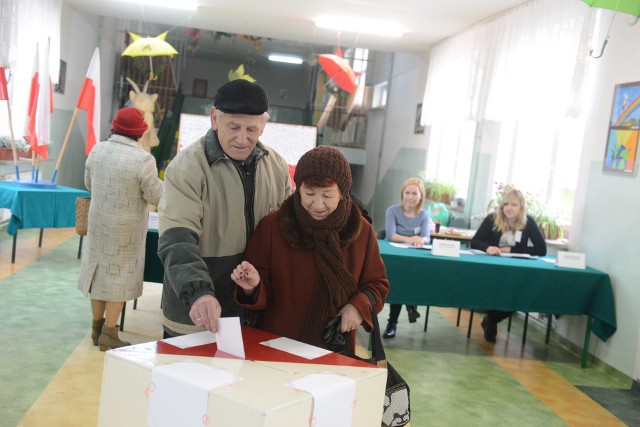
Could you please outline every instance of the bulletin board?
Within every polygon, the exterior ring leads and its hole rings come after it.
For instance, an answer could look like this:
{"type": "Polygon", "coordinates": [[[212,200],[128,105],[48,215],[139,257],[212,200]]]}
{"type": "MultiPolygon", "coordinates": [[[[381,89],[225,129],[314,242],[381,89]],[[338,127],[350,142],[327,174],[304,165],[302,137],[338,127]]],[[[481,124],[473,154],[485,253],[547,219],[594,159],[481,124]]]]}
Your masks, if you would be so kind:
{"type": "MultiPolygon", "coordinates": [[[[304,153],[317,146],[317,128],[314,126],[306,126],[267,122],[265,129],[260,139],[261,142],[268,146],[273,148],[284,157],[288,164],[292,166],[297,165],[298,160],[304,153]]],[[[180,125],[178,143],[178,151],[183,149],[203,136],[210,129],[211,125],[210,116],[206,115],[181,114],[180,119],[180,125]]]]}

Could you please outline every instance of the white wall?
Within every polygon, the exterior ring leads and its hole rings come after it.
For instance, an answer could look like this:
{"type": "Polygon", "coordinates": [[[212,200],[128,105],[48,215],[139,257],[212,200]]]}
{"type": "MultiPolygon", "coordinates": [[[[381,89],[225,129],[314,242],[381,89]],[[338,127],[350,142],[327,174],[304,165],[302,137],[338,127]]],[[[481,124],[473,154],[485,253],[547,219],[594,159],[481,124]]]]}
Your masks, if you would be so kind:
{"type": "MultiPolygon", "coordinates": [[[[586,106],[587,124],[584,139],[570,244],[572,250],[586,253],[587,265],[608,273],[613,283],[618,330],[606,343],[592,338],[590,351],[603,361],[632,377],[638,344],[640,320],[640,271],[636,262],[640,257],[640,178],[603,173],[602,167],[615,84],[640,81],[640,52],[637,47],[637,42],[640,38],[640,23],[630,25],[634,20],[626,14],[616,14],[610,33],[610,38],[603,56],[598,59],[592,59],[593,71],[589,78],[591,92],[586,106]]],[[[565,335],[577,344],[582,346],[584,318],[561,319],[556,330],[565,335]]],[[[605,13],[604,22],[608,24],[611,14],[605,13]]],[[[595,44],[594,50],[599,53],[601,45],[595,44]]]]}
{"type": "Polygon", "coordinates": [[[376,229],[384,228],[384,212],[389,205],[399,203],[398,194],[402,184],[407,178],[417,175],[417,170],[426,168],[426,151],[428,144],[428,130],[423,134],[414,134],[417,105],[422,102],[426,82],[428,66],[428,53],[421,54],[401,53],[377,53],[372,59],[374,66],[368,72],[368,85],[388,81],[388,93],[387,104],[384,109],[373,110],[368,113],[366,143],[367,154],[363,178],[355,191],[368,206],[373,217],[376,229]],[[401,171],[397,170],[406,154],[405,149],[416,149],[424,154],[419,158],[414,158],[414,163],[401,171]]]}
{"type": "MultiPolygon", "coordinates": [[[[63,2],[61,17],[61,59],[67,63],[65,87],[64,94],[54,93],[55,110],[52,120],[52,158],[57,159],[67,132],[71,123],[73,114],[88,67],[96,47],[100,47],[101,75],[101,139],[106,139],[110,132],[111,126],[114,75],[115,71],[115,60],[117,56],[114,36],[117,32],[115,20],[77,12],[63,2]]],[[[84,176],[85,148],[87,129],[85,111],[78,111],[59,171],[57,182],[63,185],[84,189],[84,176]]]]}

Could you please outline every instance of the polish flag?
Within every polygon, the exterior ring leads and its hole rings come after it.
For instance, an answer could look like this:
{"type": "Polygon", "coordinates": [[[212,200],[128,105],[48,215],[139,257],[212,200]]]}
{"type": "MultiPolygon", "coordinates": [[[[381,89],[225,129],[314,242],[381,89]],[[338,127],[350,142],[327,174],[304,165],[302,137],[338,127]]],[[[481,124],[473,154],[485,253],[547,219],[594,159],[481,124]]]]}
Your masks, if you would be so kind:
{"type": "Polygon", "coordinates": [[[5,67],[0,67],[0,100],[9,100],[7,82],[5,72],[5,67]]]}
{"type": "Polygon", "coordinates": [[[79,97],[76,108],[87,111],[87,121],[88,129],[85,153],[88,155],[95,144],[99,141],[100,133],[100,67],[99,48],[96,47],[87,72],[79,97]]]}
{"type": "Polygon", "coordinates": [[[34,73],[32,78],[28,110],[28,119],[23,137],[30,143],[31,149],[46,160],[48,157],[48,145],[50,142],[50,116],[53,111],[53,107],[52,86],[49,75],[49,50],[48,47],[42,59],[42,67],[39,66],[39,50],[37,47],[34,63],[34,73]]]}

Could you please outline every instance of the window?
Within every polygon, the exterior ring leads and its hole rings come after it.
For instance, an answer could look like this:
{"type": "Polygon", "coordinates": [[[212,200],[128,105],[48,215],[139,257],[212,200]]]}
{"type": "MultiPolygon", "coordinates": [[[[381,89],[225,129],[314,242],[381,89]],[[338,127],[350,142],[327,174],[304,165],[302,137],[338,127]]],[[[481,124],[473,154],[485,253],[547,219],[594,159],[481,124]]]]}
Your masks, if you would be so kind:
{"type": "Polygon", "coordinates": [[[483,214],[488,202],[495,194],[494,182],[513,184],[525,191],[533,193],[565,222],[570,222],[582,143],[583,124],[580,112],[582,85],[588,71],[588,58],[580,52],[589,41],[589,10],[576,2],[557,2],[553,0],[542,0],[526,3],[493,20],[480,24],[444,41],[433,49],[424,101],[424,121],[430,132],[426,175],[455,183],[460,196],[474,199],[469,216],[483,214]]]}
{"type": "Polygon", "coordinates": [[[373,89],[372,103],[371,108],[382,108],[386,106],[388,91],[388,83],[386,81],[375,85],[373,89]]]}

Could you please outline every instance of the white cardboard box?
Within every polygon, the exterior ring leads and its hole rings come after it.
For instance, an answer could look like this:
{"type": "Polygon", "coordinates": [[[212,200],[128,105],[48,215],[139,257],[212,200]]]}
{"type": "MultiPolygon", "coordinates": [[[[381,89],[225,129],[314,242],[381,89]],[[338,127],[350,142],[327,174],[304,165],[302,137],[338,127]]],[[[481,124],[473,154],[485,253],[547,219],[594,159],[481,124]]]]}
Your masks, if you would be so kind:
{"type": "Polygon", "coordinates": [[[216,357],[215,344],[182,350],[164,343],[148,343],[107,351],[105,358],[98,425],[104,427],[146,426],[149,404],[149,389],[153,367],[170,363],[192,361],[228,371],[240,377],[240,382],[210,390],[207,411],[208,422],[205,427],[227,427],[231,426],[258,427],[308,426],[313,413],[313,398],[311,394],[288,387],[293,380],[315,373],[328,372],[346,376],[356,381],[355,402],[352,415],[352,426],[363,427],[380,426],[386,382],[386,370],[334,354],[322,357],[315,361],[307,361],[297,356],[264,346],[258,343],[278,336],[243,326],[243,336],[248,359],[216,357]],[[168,347],[173,354],[162,353],[168,347]],[[209,351],[212,357],[202,356],[209,351]]]}

